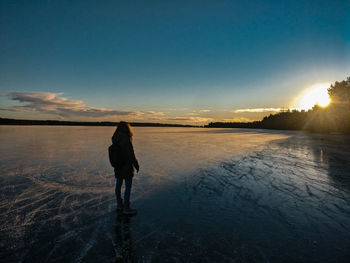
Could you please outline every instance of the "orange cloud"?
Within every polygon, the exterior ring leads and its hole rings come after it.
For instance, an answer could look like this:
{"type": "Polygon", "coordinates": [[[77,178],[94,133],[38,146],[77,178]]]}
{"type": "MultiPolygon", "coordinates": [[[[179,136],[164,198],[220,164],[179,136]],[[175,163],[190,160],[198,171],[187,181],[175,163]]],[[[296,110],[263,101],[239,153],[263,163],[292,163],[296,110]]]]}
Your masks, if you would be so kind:
{"type": "Polygon", "coordinates": [[[247,108],[249,109],[239,109],[231,111],[233,113],[254,113],[271,112],[278,112],[282,109],[278,108],[249,108],[251,109],[247,108]]]}
{"type": "Polygon", "coordinates": [[[204,123],[213,121],[215,119],[210,118],[198,117],[182,116],[179,117],[169,118],[166,120],[175,121],[181,121],[195,123],[204,123]]]}
{"type": "Polygon", "coordinates": [[[254,120],[248,118],[242,117],[236,117],[234,118],[228,119],[224,119],[220,121],[227,122],[250,122],[254,120]]]}

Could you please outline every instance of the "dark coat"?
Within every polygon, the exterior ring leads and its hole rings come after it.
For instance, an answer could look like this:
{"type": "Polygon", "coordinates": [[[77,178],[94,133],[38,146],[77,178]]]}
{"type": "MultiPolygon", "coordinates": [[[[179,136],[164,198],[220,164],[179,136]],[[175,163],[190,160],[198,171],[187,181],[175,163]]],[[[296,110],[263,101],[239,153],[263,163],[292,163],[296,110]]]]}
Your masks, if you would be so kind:
{"type": "Polygon", "coordinates": [[[132,178],[134,175],[134,171],[136,167],[138,169],[139,165],[137,160],[135,156],[133,146],[130,137],[126,134],[122,132],[115,132],[112,138],[112,143],[117,143],[120,145],[121,151],[125,155],[123,159],[125,160],[124,164],[120,167],[118,167],[114,169],[116,178],[132,178]]]}

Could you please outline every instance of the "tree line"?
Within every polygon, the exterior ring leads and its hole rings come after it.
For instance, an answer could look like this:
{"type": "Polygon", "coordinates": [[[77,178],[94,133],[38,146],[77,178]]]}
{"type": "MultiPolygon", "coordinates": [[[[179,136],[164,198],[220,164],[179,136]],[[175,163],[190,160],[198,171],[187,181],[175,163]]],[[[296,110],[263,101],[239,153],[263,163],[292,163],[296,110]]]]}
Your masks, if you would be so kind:
{"type": "MultiPolygon", "coordinates": [[[[71,121],[49,120],[31,120],[19,119],[1,118],[0,116],[0,125],[48,125],[71,126],[117,126],[119,122],[85,122],[71,121]]],[[[196,127],[192,125],[172,124],[156,123],[138,122],[130,122],[131,126],[148,127],[196,127]]]]}
{"type": "Polygon", "coordinates": [[[350,76],[347,79],[340,82],[338,81],[331,85],[328,91],[331,101],[327,107],[322,107],[315,105],[312,109],[307,111],[289,110],[264,117],[261,121],[247,122],[212,122],[204,127],[247,128],[258,128],[269,129],[292,130],[304,130],[323,133],[331,133],[335,132],[347,134],[350,134],[350,76]]]}

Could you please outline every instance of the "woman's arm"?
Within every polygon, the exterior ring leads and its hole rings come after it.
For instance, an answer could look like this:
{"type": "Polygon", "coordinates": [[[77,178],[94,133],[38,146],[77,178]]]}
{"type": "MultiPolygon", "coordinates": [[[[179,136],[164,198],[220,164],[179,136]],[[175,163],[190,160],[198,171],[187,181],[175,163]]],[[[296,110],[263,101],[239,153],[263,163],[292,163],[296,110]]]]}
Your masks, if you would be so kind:
{"type": "Polygon", "coordinates": [[[115,131],[112,137],[112,143],[117,143],[118,137],[118,133],[115,131]]]}
{"type": "Polygon", "coordinates": [[[130,158],[132,162],[132,165],[136,168],[137,172],[139,171],[139,167],[138,160],[136,158],[133,147],[131,140],[129,141],[130,157],[130,158]]]}

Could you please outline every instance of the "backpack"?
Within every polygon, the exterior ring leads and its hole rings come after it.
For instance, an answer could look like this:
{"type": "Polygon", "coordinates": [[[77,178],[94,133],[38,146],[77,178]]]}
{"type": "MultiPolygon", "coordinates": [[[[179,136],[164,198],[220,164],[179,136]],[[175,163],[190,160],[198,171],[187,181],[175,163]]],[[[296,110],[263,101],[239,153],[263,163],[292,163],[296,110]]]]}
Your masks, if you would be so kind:
{"type": "Polygon", "coordinates": [[[114,168],[116,168],[123,165],[125,157],[124,159],[123,157],[122,150],[119,143],[113,143],[108,149],[109,156],[109,160],[111,164],[114,168]]]}

